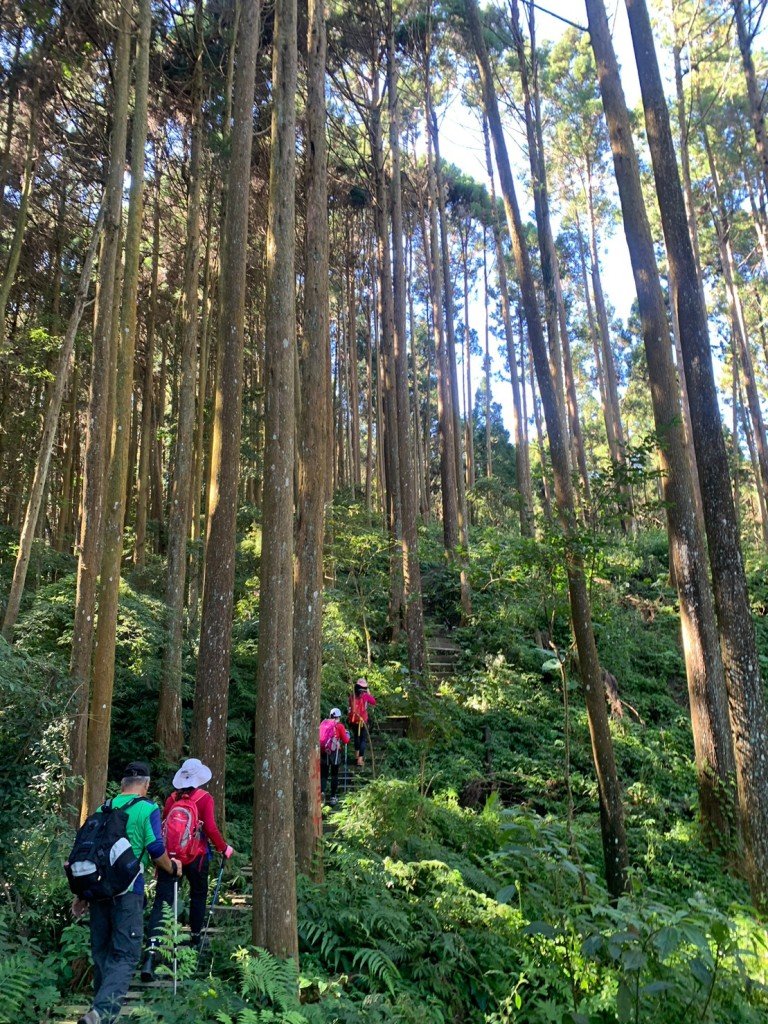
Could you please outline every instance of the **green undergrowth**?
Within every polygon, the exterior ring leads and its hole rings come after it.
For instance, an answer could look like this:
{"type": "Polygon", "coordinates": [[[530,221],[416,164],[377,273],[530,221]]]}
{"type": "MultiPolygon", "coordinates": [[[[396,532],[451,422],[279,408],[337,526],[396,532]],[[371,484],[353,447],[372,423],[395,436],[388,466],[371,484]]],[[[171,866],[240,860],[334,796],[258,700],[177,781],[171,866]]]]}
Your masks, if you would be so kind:
{"type": "MultiPolygon", "coordinates": [[[[768,1019],[768,958],[764,927],[730,861],[702,844],[676,601],[668,582],[666,537],[650,531],[631,540],[585,535],[583,541],[600,661],[616,679],[623,713],[611,723],[624,796],[632,866],[630,893],[614,904],[604,889],[596,787],[576,659],[572,648],[562,554],[556,536],[533,542],[499,527],[475,527],[471,537],[472,616],[462,623],[456,567],[445,558],[438,526],[422,530],[421,555],[427,632],[450,634],[462,647],[457,674],[440,681],[410,679],[403,638],[393,643],[387,623],[389,548],[376,522],[352,500],[335,505],[329,521],[324,624],[323,709],[345,705],[351,680],[365,673],[378,700],[372,719],[373,782],[344,801],[325,851],[323,881],[299,880],[299,971],[247,946],[247,923],[215,940],[209,977],[185,976],[176,1000],[149,995],[139,1017],[146,1024],[198,1021],[243,1024],[256,1021],[431,1024],[610,1024],[695,1021],[750,1024],[768,1019]],[[409,738],[390,738],[378,727],[388,715],[408,715],[414,725],[409,738]]],[[[71,833],[59,814],[72,782],[66,775],[68,709],[72,697],[67,680],[75,585],[72,560],[38,550],[13,648],[0,641],[0,888],[0,1020],[44,1021],[50,1007],[88,985],[87,931],[68,922],[67,893],[60,867],[71,833]]],[[[152,742],[163,642],[163,562],[157,557],[122,578],[110,774],[139,754],[154,760],[159,796],[169,787],[172,765],[163,765],[152,742]]],[[[260,524],[243,511],[237,563],[227,768],[229,836],[238,851],[250,848],[261,537],[260,524]]],[[[768,586],[764,562],[750,555],[747,565],[761,659],[768,670],[768,586]]],[[[189,630],[184,644],[184,716],[190,722],[198,638],[189,630]]],[[[8,536],[0,553],[0,589],[7,587],[13,554],[8,536]]]]}

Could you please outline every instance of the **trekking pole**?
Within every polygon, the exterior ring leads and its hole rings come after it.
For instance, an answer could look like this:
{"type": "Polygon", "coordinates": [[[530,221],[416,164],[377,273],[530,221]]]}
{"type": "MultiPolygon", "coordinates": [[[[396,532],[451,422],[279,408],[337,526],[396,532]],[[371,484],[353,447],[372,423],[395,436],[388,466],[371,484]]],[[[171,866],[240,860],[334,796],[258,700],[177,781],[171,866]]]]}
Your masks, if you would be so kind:
{"type": "Polygon", "coordinates": [[[178,919],[178,893],[179,883],[178,876],[174,876],[174,886],[173,909],[174,920],[173,943],[173,993],[175,997],[177,993],[177,969],[178,963],[177,959],[178,919]]]}
{"type": "Polygon", "coordinates": [[[348,756],[348,743],[344,743],[344,768],[343,791],[345,796],[347,792],[348,774],[347,754],[348,756]]]}
{"type": "Polygon", "coordinates": [[[205,944],[208,938],[208,931],[211,925],[212,915],[217,902],[222,882],[226,858],[222,854],[220,868],[209,910],[208,916],[198,952],[198,969],[199,969],[205,944]]]}

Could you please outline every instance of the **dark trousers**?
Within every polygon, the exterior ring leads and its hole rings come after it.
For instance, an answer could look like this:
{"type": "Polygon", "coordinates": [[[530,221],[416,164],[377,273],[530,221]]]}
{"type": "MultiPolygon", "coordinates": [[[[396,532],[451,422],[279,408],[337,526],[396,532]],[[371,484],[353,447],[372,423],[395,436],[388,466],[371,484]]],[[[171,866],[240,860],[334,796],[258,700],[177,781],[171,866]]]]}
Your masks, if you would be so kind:
{"type": "Polygon", "coordinates": [[[329,776],[330,774],[330,795],[332,798],[337,796],[341,752],[329,753],[321,750],[321,793],[325,796],[329,776]]]}
{"type": "Polygon", "coordinates": [[[102,1024],[111,1024],[117,1017],[141,953],[144,899],[143,894],[129,892],[113,900],[90,903],[90,924],[91,946],[94,969],[94,1007],[101,1016],[102,1024]]]}
{"type": "Polygon", "coordinates": [[[355,752],[358,757],[364,757],[367,746],[368,734],[366,723],[357,723],[351,726],[355,752]]]}
{"type": "MultiPolygon", "coordinates": [[[[190,888],[189,924],[193,945],[198,939],[204,923],[208,888],[209,866],[209,857],[203,855],[182,868],[182,877],[188,880],[190,888]]],[[[148,930],[151,944],[155,939],[160,930],[164,906],[173,906],[174,886],[177,882],[168,872],[158,869],[155,898],[150,916],[148,930]]]]}

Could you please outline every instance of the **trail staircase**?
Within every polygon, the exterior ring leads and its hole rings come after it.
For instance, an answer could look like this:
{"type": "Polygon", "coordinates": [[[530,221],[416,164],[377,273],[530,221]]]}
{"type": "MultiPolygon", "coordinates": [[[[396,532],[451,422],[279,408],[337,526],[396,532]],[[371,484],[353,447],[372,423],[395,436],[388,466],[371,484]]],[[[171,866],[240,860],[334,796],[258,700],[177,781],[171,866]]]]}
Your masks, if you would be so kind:
{"type": "MultiPolygon", "coordinates": [[[[373,757],[369,749],[364,769],[355,767],[353,752],[340,767],[339,780],[339,807],[346,797],[368,784],[378,772],[390,740],[408,736],[410,724],[408,716],[376,717],[372,727],[373,757]]],[[[203,932],[203,940],[208,951],[211,939],[239,927],[248,931],[252,904],[250,890],[252,867],[247,865],[236,870],[223,888],[211,918],[211,927],[203,932]]],[[[441,681],[450,679],[457,674],[462,649],[455,641],[443,635],[435,635],[427,638],[427,655],[430,677],[436,690],[441,681]]],[[[149,993],[172,990],[172,980],[166,976],[149,983],[141,983],[137,969],[118,1019],[122,1021],[131,1019],[132,1009],[140,1005],[149,993]]],[[[77,1024],[78,1018],[90,1008],[76,995],[52,1012],[51,1024],[77,1024]]],[[[334,830],[334,808],[328,808],[323,815],[323,834],[330,835],[334,830]]],[[[182,936],[189,934],[189,927],[183,927],[182,936]]],[[[209,951],[204,956],[205,965],[209,963],[209,951]]]]}

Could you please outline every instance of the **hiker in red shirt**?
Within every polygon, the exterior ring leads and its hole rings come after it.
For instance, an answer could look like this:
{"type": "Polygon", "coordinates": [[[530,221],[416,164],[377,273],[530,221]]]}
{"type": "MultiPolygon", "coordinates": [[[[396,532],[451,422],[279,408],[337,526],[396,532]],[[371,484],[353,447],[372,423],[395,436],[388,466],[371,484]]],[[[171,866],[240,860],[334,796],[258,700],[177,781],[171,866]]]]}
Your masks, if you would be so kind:
{"type": "MultiPolygon", "coordinates": [[[[189,910],[190,944],[198,947],[204,921],[208,888],[209,866],[212,846],[228,860],[234,852],[222,837],[215,821],[214,799],[203,787],[211,780],[212,772],[198,759],[192,758],[185,761],[173,779],[174,790],[166,801],[163,811],[163,838],[167,848],[174,847],[174,855],[182,864],[182,875],[190,883],[190,906],[189,910]]],[[[158,872],[155,898],[149,921],[150,946],[141,973],[142,982],[152,981],[156,957],[154,947],[161,923],[164,905],[172,906],[176,881],[170,876],[158,872]]]]}
{"type": "Polygon", "coordinates": [[[368,737],[368,705],[376,706],[376,699],[369,693],[368,682],[362,677],[357,679],[353,691],[349,697],[349,710],[348,721],[352,729],[357,767],[363,767],[368,737]]]}
{"type": "Polygon", "coordinates": [[[331,780],[329,804],[334,807],[337,803],[338,781],[341,758],[342,745],[348,744],[351,737],[341,721],[342,713],[339,708],[333,707],[329,713],[329,717],[320,723],[319,734],[321,757],[321,795],[325,796],[329,774],[331,780]]]}

